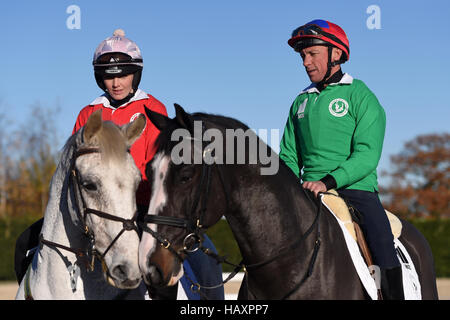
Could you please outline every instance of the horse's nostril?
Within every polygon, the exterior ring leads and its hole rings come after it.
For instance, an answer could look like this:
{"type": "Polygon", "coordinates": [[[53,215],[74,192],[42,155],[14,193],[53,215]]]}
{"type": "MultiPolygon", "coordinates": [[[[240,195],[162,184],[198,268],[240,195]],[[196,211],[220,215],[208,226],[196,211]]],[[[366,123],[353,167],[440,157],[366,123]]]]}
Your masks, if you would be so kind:
{"type": "Polygon", "coordinates": [[[122,281],[127,280],[128,276],[128,267],[125,265],[118,265],[114,267],[112,271],[112,275],[117,279],[122,281]]]}
{"type": "Polygon", "coordinates": [[[154,286],[158,286],[162,285],[163,281],[163,276],[161,271],[158,267],[154,265],[150,265],[148,269],[148,273],[146,276],[147,281],[148,279],[149,284],[154,286]]]}

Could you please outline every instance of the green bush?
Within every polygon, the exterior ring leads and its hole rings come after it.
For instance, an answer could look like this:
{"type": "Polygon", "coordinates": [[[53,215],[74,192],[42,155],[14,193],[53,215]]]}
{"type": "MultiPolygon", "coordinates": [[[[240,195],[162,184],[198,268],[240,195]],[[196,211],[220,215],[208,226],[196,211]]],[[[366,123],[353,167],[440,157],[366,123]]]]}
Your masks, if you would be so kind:
{"type": "MultiPolygon", "coordinates": [[[[214,244],[220,256],[226,256],[227,260],[235,264],[239,264],[242,259],[239,248],[237,244],[230,228],[226,220],[221,219],[218,223],[209,229],[207,233],[211,240],[214,244]]],[[[223,272],[230,272],[234,270],[233,266],[226,264],[222,265],[223,272]]]]}
{"type": "MultiPolygon", "coordinates": [[[[437,277],[450,277],[450,219],[440,220],[424,220],[416,219],[416,220],[409,221],[425,236],[431,247],[435,262],[435,268],[437,277]]],[[[230,228],[225,220],[220,220],[219,223],[209,230],[208,234],[218,250],[219,254],[223,255],[226,254],[229,258],[229,260],[237,264],[242,260],[240,252],[230,228]]],[[[228,273],[234,269],[231,266],[223,265],[223,270],[228,273]]]]}
{"type": "Polygon", "coordinates": [[[409,220],[425,237],[430,245],[434,257],[435,267],[437,277],[450,277],[450,219],[425,220],[421,219],[409,220]]]}
{"type": "MultiPolygon", "coordinates": [[[[435,261],[435,266],[437,277],[450,277],[450,219],[444,220],[413,220],[411,221],[425,237],[431,246],[435,261]]],[[[14,250],[17,237],[30,225],[37,220],[37,218],[26,217],[14,219],[0,219],[0,249],[2,253],[0,261],[0,281],[9,280],[15,280],[14,265],[14,250]]],[[[238,264],[242,258],[237,244],[226,220],[220,220],[216,225],[209,229],[207,233],[215,245],[220,255],[226,255],[227,259],[233,263],[238,264]]],[[[224,264],[222,267],[225,272],[229,272],[235,269],[231,266],[224,264]]]]}
{"type": "Polygon", "coordinates": [[[0,248],[1,252],[0,267],[0,281],[11,280],[16,280],[14,269],[14,256],[15,244],[17,239],[21,233],[33,223],[39,219],[32,216],[26,216],[22,218],[11,219],[5,218],[0,219],[0,248]]]}

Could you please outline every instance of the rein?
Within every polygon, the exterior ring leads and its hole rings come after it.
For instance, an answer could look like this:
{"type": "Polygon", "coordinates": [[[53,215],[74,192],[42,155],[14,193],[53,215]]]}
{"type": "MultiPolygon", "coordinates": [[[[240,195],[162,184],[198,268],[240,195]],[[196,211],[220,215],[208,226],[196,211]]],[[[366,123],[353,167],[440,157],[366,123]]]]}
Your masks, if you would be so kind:
{"type": "MultiPolygon", "coordinates": [[[[222,283],[212,286],[204,286],[193,281],[186,274],[186,278],[192,283],[191,287],[191,291],[201,293],[200,289],[215,289],[222,286],[233,278],[239,271],[243,270],[247,276],[245,278],[248,282],[248,273],[249,269],[256,269],[271,263],[295,248],[305,241],[312,232],[316,229],[316,236],[313,253],[309,262],[307,271],[299,283],[295,285],[293,289],[286,293],[281,299],[286,299],[294,293],[309,277],[312,273],[313,269],[321,244],[320,232],[319,227],[320,216],[322,209],[322,204],[319,200],[316,216],[313,222],[303,235],[292,244],[283,248],[275,255],[263,261],[252,264],[244,264],[243,260],[237,265],[228,261],[225,256],[221,256],[202,246],[202,236],[205,232],[207,228],[203,227],[202,222],[207,210],[206,204],[209,194],[211,177],[212,165],[206,164],[203,160],[202,165],[202,172],[200,184],[196,192],[191,211],[191,216],[193,217],[201,196],[203,188],[205,191],[205,195],[202,199],[199,217],[190,220],[181,218],[154,215],[150,214],[145,217],[143,222],[138,224],[144,231],[150,233],[160,244],[160,245],[171,252],[181,261],[185,260],[179,255],[183,252],[194,252],[199,249],[219,263],[223,263],[236,267],[233,271],[222,283]],[[169,240],[159,233],[154,231],[147,226],[148,223],[163,225],[185,229],[189,232],[183,241],[183,246],[182,250],[178,251],[174,248],[169,240]],[[196,241],[199,245],[193,249],[187,247],[186,243],[190,237],[194,237],[196,241]]],[[[219,175],[226,196],[228,199],[223,176],[221,170],[217,167],[219,175]]],[[[310,201],[313,201],[307,193],[305,192],[310,201]]],[[[204,157],[208,150],[203,151],[204,157]]]]}

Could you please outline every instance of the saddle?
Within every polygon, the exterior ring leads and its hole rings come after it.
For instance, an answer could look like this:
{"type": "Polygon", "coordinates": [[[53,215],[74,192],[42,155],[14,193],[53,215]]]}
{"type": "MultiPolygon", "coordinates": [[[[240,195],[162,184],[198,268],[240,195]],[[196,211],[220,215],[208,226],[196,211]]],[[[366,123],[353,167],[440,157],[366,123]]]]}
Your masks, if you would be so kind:
{"type": "MultiPolygon", "coordinates": [[[[350,234],[357,243],[368,267],[373,265],[373,261],[362,231],[358,223],[358,219],[354,208],[350,206],[338,195],[337,191],[333,189],[324,194],[323,195],[322,200],[328,209],[332,211],[337,218],[341,220],[350,234]]],[[[391,229],[394,239],[398,239],[401,235],[402,225],[398,217],[386,210],[385,210],[391,229]]]]}

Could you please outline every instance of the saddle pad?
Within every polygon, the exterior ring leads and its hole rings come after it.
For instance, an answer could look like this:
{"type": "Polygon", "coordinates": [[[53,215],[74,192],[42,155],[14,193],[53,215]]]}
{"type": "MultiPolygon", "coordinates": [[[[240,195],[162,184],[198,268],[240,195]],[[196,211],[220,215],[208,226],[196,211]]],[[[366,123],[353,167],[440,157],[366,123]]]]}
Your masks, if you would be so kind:
{"type": "MultiPolygon", "coordinates": [[[[346,228],[352,237],[356,240],[356,235],[349,210],[344,200],[340,197],[338,195],[337,191],[333,189],[328,192],[333,194],[326,194],[322,195],[322,200],[328,209],[333,211],[334,215],[343,222],[346,228]]],[[[387,217],[390,223],[392,234],[396,240],[401,234],[402,225],[400,220],[393,214],[385,209],[387,217]]]]}
{"type": "MultiPolygon", "coordinates": [[[[379,288],[379,279],[376,281],[377,274],[375,273],[374,278],[370,273],[369,269],[361,254],[357,243],[352,236],[347,227],[342,220],[338,218],[330,207],[323,200],[324,195],[321,195],[321,200],[335,218],[342,230],[347,247],[358,275],[366,291],[372,300],[377,300],[377,284],[379,288]]],[[[413,263],[406,249],[398,239],[394,239],[394,244],[397,254],[397,256],[402,267],[402,274],[405,300],[421,300],[421,288],[418,276],[413,263]]]]}

